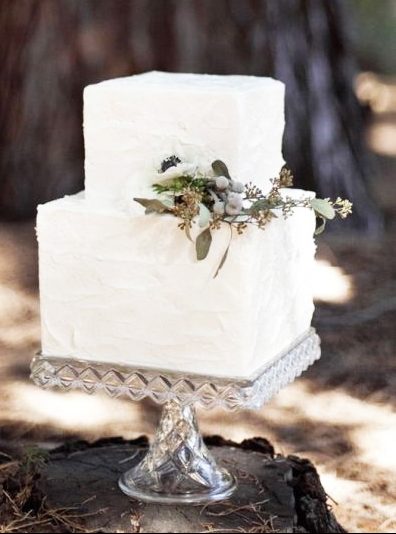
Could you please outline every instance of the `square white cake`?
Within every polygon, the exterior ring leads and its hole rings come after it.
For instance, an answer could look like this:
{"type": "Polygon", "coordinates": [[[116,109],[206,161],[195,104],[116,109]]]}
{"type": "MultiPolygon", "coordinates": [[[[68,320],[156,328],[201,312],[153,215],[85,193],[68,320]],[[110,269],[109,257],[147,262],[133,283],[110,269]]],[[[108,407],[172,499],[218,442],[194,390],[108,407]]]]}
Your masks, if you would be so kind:
{"type": "Polygon", "coordinates": [[[216,231],[208,258],[200,262],[196,260],[193,247],[178,228],[173,216],[143,215],[131,216],[117,210],[90,208],[81,194],[49,203],[39,208],[37,226],[40,249],[40,285],[42,326],[42,345],[44,354],[212,375],[246,378],[277,356],[309,329],[313,311],[311,288],[312,282],[314,215],[310,210],[300,209],[286,221],[281,218],[272,221],[264,231],[252,227],[245,235],[235,237],[225,265],[217,279],[213,276],[228,243],[228,228],[216,231]]]}
{"type": "Polygon", "coordinates": [[[131,208],[130,200],[134,196],[143,196],[151,192],[153,180],[153,169],[158,169],[159,163],[169,155],[176,154],[183,160],[205,165],[218,158],[226,161],[232,175],[245,183],[253,179],[265,190],[269,189],[270,179],[277,175],[284,162],[281,150],[284,125],[284,84],[273,79],[248,76],[220,76],[150,72],[141,75],[111,80],[86,87],[84,93],[84,117],[86,196],[88,201],[103,205],[115,205],[131,208]]]}
{"type": "MultiPolygon", "coordinates": [[[[39,247],[42,335],[42,353],[47,356],[72,358],[217,376],[247,378],[276,358],[309,329],[313,311],[311,283],[315,248],[313,237],[316,217],[311,209],[299,208],[288,219],[274,218],[263,231],[252,226],[242,235],[234,235],[226,263],[218,276],[214,275],[228,245],[229,230],[226,226],[213,232],[213,242],[207,258],[203,262],[196,259],[194,246],[178,228],[178,220],[172,215],[146,214],[133,197],[153,196],[152,185],[158,178],[157,172],[163,159],[175,155],[184,161],[207,167],[214,159],[224,159],[233,177],[243,182],[253,181],[266,191],[283,164],[281,145],[284,122],[283,101],[284,85],[268,78],[155,73],[108,81],[88,87],[84,95],[84,129],[86,152],[86,192],[39,206],[37,224],[39,247]]],[[[301,197],[305,192],[290,190],[284,194],[301,197]]],[[[192,232],[194,238],[199,230],[195,224],[192,232]]]]}

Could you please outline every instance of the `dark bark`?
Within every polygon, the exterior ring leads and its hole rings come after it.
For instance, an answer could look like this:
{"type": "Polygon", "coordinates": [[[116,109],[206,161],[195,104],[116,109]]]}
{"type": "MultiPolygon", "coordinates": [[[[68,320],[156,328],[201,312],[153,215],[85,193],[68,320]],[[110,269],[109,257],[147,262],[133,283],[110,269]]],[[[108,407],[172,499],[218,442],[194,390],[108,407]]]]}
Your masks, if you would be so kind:
{"type": "Polygon", "coordinates": [[[284,147],[285,156],[296,176],[297,185],[315,190],[323,196],[348,196],[355,204],[355,214],[347,224],[374,234],[381,228],[381,219],[367,191],[367,182],[373,171],[363,139],[364,124],[361,110],[353,93],[354,63],[348,45],[348,18],[341,1],[309,0],[190,0],[182,2],[175,0],[86,0],[82,3],[78,0],[2,0],[0,16],[1,59],[0,84],[0,211],[6,216],[25,216],[34,214],[36,204],[81,189],[83,185],[82,86],[102,79],[154,69],[181,71],[273,75],[287,84],[286,104],[287,124],[284,147]]]}

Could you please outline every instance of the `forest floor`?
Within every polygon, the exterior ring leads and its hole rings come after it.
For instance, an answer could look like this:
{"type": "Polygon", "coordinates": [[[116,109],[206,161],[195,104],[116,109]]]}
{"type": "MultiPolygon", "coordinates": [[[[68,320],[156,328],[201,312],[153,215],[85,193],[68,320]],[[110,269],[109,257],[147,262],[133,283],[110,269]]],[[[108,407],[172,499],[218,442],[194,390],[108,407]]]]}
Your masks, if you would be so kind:
{"type": "MultiPolygon", "coordinates": [[[[281,454],[294,454],[311,459],[319,472],[326,491],[334,502],[333,507],[337,519],[349,532],[395,532],[396,528],[396,327],[396,256],[394,246],[396,234],[395,160],[386,148],[389,115],[384,111],[384,121],[378,120],[371,130],[373,146],[378,142],[385,149],[381,162],[383,171],[380,183],[374,184],[376,196],[387,217],[387,233],[381,240],[369,240],[353,236],[327,236],[320,239],[315,286],[316,302],[315,325],[322,339],[323,357],[303,377],[285,389],[262,410],[232,414],[221,411],[199,412],[201,427],[205,434],[218,434],[235,441],[256,436],[266,436],[281,454]],[[381,134],[386,142],[381,144],[381,134]]],[[[0,453],[12,442],[49,445],[75,438],[93,440],[104,437],[119,436],[131,439],[143,434],[151,435],[159,416],[158,408],[152,402],[132,403],[76,393],[64,394],[52,391],[42,391],[29,382],[29,361],[40,345],[37,275],[37,254],[33,222],[20,223],[1,223],[0,228],[0,453]]]]}

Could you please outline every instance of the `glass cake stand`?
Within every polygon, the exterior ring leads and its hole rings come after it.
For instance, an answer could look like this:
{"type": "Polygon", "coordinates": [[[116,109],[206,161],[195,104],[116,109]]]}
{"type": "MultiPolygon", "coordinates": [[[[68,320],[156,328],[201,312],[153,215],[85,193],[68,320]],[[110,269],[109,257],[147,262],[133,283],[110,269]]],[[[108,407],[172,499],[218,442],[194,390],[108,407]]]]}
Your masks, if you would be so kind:
{"type": "Polygon", "coordinates": [[[312,327],[304,336],[297,340],[285,353],[281,354],[252,378],[245,380],[175,373],[154,369],[137,368],[66,358],[58,358],[40,354],[36,356],[31,365],[31,377],[36,384],[44,388],[58,387],[64,390],[82,390],[90,394],[102,390],[112,397],[126,397],[137,402],[147,397],[164,406],[162,416],[155,436],[145,457],[121,477],[119,484],[122,491],[129,496],[146,502],[169,503],[205,503],[224,499],[230,496],[236,488],[235,479],[228,471],[217,465],[204,443],[197,425],[194,406],[198,404],[207,409],[220,407],[230,410],[259,408],[282,388],[296,378],[320,357],[320,339],[312,327]]]}

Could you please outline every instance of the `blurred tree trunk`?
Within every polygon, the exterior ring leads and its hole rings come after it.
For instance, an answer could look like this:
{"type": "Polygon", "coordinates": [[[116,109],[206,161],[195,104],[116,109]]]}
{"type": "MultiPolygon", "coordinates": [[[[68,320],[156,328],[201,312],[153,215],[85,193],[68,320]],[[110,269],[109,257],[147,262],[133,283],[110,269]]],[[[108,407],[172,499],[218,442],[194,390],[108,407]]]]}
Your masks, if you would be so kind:
{"type": "Polygon", "coordinates": [[[105,0],[18,0],[2,0],[0,16],[1,59],[0,84],[0,212],[9,216],[33,215],[36,204],[83,188],[83,155],[81,125],[82,87],[101,79],[153,69],[196,72],[271,75],[284,81],[287,87],[286,102],[287,124],[284,143],[285,157],[295,174],[299,186],[313,189],[323,196],[348,196],[355,204],[355,214],[348,224],[372,234],[381,229],[381,219],[366,189],[373,169],[363,139],[364,124],[361,111],[353,92],[354,63],[349,51],[347,17],[340,0],[199,0],[119,0],[112,2],[105,0]]]}

